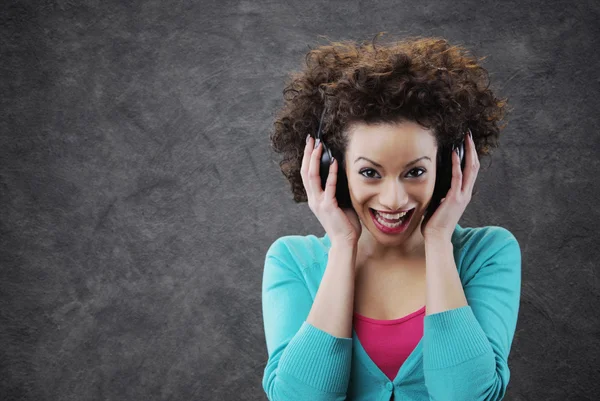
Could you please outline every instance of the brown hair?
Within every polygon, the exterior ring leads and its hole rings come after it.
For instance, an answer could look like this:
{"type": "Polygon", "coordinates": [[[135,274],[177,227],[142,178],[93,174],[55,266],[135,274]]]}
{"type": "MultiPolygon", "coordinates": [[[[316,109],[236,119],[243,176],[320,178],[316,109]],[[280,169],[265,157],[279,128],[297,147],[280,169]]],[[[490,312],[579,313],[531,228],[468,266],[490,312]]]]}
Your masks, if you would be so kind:
{"type": "MultiPolygon", "coordinates": [[[[507,125],[497,125],[505,117],[506,99],[497,99],[489,88],[488,72],[461,46],[452,46],[443,38],[410,37],[383,45],[374,43],[381,33],[370,42],[360,44],[351,41],[333,42],[310,51],[305,55],[306,69],[290,74],[283,91],[284,105],[275,117],[274,130],[270,136],[272,149],[284,157],[279,163],[282,172],[289,181],[296,202],[305,202],[307,198],[300,174],[300,170],[307,134],[315,136],[323,109],[327,110],[323,119],[322,137],[327,145],[343,153],[347,144],[347,134],[353,123],[359,121],[369,124],[392,123],[408,120],[416,122],[433,133],[439,148],[460,140],[467,128],[471,129],[479,158],[491,154],[491,149],[498,146],[499,131],[507,125]]],[[[340,169],[344,168],[343,160],[339,160],[340,169]]]]}

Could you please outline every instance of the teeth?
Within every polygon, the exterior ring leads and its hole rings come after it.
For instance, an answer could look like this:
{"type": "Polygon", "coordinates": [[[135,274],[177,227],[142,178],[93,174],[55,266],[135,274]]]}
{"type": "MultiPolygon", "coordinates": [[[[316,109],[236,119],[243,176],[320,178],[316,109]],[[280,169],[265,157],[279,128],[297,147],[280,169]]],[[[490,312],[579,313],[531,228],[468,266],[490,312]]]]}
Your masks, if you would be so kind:
{"type": "Polygon", "coordinates": [[[394,228],[400,226],[403,222],[403,220],[401,218],[398,222],[392,223],[386,221],[380,216],[376,214],[376,218],[379,223],[385,226],[390,228],[394,228]]]}
{"type": "Polygon", "coordinates": [[[408,212],[403,212],[396,214],[388,214],[377,211],[377,214],[381,215],[381,216],[386,218],[395,220],[406,215],[407,213],[408,212]]]}

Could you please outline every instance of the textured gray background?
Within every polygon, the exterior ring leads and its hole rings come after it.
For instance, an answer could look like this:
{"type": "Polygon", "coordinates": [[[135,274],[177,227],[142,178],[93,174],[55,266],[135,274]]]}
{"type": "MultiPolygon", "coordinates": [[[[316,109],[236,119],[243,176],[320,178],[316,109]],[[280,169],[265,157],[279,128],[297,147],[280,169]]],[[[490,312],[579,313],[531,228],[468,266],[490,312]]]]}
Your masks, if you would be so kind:
{"type": "Polygon", "coordinates": [[[267,142],[275,111],[281,104],[284,79],[289,71],[299,69],[309,47],[324,43],[319,34],[335,40],[370,40],[381,30],[393,35],[437,35],[469,47],[476,56],[485,56],[493,87],[514,107],[491,165],[484,161],[478,179],[479,192],[461,219],[462,226],[501,225],[515,234],[522,248],[523,275],[521,312],[510,358],[511,377],[506,400],[593,400],[600,392],[600,343],[598,270],[600,170],[599,105],[599,6],[597,1],[350,1],[110,1],[2,2],[0,8],[0,400],[266,400],[260,383],[267,357],[261,315],[261,282],[265,250],[279,235],[323,233],[306,204],[296,205],[267,142]]]}

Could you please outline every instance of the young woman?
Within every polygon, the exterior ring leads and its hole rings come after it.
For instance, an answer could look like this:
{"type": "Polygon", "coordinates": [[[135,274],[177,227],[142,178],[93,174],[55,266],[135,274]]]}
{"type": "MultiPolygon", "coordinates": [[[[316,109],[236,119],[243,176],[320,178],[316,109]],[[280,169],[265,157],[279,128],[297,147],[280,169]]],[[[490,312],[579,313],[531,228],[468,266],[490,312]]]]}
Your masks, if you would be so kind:
{"type": "Polygon", "coordinates": [[[518,241],[507,229],[498,226],[462,227],[457,223],[471,199],[480,164],[479,159],[496,146],[506,105],[490,91],[487,72],[465,49],[438,38],[411,38],[384,45],[337,42],[308,52],[306,69],[294,75],[284,91],[285,105],[278,116],[271,139],[274,150],[282,154],[281,169],[289,181],[296,202],[306,201],[326,232],[322,237],[290,235],[277,239],[268,249],[264,268],[262,302],[268,358],[262,385],[270,400],[502,400],[511,376],[507,362],[517,322],[521,283],[521,256],[518,241]],[[422,224],[433,195],[442,152],[464,140],[464,170],[457,152],[451,152],[451,188],[435,212],[422,224]],[[323,189],[319,171],[323,145],[314,139],[322,121],[321,137],[334,156],[323,189]]]}

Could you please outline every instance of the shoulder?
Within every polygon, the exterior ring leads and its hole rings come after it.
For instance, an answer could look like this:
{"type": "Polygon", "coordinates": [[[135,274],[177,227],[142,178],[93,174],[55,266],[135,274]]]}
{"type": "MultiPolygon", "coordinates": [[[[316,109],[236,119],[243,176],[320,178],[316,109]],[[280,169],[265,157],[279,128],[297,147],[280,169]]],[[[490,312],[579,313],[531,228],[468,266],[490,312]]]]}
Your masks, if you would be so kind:
{"type": "Polygon", "coordinates": [[[331,245],[327,236],[319,237],[312,235],[288,235],[277,238],[269,247],[266,254],[266,260],[274,259],[289,267],[294,266],[303,270],[316,264],[320,264],[327,255],[331,245]]]}
{"type": "Polygon", "coordinates": [[[521,251],[519,243],[514,234],[504,227],[496,226],[485,226],[481,227],[458,227],[454,234],[452,240],[455,247],[456,257],[460,264],[462,273],[466,276],[476,273],[484,266],[493,266],[503,265],[508,266],[516,273],[520,272],[521,266],[521,251]]]}
{"type": "Polygon", "coordinates": [[[452,241],[455,246],[463,251],[493,253],[507,246],[513,249],[519,249],[519,244],[517,239],[514,234],[504,227],[496,226],[470,227],[458,227],[453,234],[452,241]]]}

